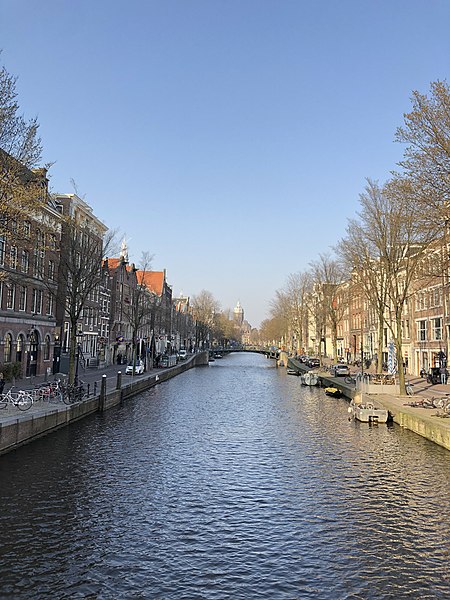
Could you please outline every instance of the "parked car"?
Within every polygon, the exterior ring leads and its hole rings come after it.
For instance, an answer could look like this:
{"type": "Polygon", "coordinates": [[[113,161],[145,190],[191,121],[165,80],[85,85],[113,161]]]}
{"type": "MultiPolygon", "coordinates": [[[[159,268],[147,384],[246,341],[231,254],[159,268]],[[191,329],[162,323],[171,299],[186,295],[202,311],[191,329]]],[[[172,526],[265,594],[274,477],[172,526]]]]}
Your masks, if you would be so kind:
{"type": "Polygon", "coordinates": [[[179,360],[185,360],[187,357],[187,353],[186,349],[180,349],[178,352],[178,356],[179,360]]]}
{"type": "Polygon", "coordinates": [[[350,374],[350,370],[348,366],[344,364],[336,364],[331,367],[331,371],[335,377],[337,377],[342,376],[342,377],[351,375],[350,374]]]}
{"type": "Polygon", "coordinates": [[[144,373],[144,365],[142,361],[136,361],[136,363],[134,366],[132,362],[128,364],[124,373],[132,375],[133,373],[133,365],[134,367],[134,374],[138,375],[144,373]]]}
{"type": "Polygon", "coordinates": [[[306,365],[312,368],[316,368],[320,366],[320,360],[317,358],[309,358],[306,363],[306,365]]]}

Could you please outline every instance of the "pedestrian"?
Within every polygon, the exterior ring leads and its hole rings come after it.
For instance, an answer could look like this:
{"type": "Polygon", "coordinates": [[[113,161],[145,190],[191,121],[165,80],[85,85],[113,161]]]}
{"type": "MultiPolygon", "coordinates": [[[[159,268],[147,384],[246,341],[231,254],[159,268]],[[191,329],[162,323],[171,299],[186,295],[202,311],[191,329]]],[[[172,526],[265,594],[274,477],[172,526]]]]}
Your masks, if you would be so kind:
{"type": "Polygon", "coordinates": [[[440,376],[440,380],[441,384],[446,384],[446,368],[443,366],[441,366],[439,370],[440,376]]]}

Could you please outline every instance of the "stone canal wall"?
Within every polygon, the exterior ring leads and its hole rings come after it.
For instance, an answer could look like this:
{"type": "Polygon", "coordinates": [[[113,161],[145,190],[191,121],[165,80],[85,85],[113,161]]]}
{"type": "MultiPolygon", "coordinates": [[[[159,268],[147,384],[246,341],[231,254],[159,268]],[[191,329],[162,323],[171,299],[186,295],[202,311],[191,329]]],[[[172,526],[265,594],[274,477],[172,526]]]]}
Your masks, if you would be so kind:
{"type": "MultiPolygon", "coordinates": [[[[362,392],[347,384],[340,378],[334,378],[325,372],[320,374],[320,378],[322,387],[332,386],[338,388],[345,397],[350,400],[358,397],[365,401],[368,397],[389,411],[395,423],[445,448],[450,451],[450,419],[437,416],[437,411],[424,408],[407,406],[407,401],[412,398],[399,396],[398,386],[377,386],[380,393],[372,394],[374,386],[367,386],[362,392]],[[392,389],[392,393],[385,393],[388,388],[392,389]]],[[[310,370],[294,359],[289,358],[288,368],[304,372],[310,370]]]]}
{"type": "Polygon", "coordinates": [[[69,406],[60,404],[56,405],[50,405],[37,409],[33,408],[28,412],[2,417],[0,423],[0,454],[6,453],[47,434],[96,412],[105,411],[160,383],[168,380],[191,368],[208,364],[208,353],[204,352],[195,355],[189,359],[173,367],[159,370],[125,385],[119,379],[116,389],[108,391],[106,387],[106,377],[102,384],[100,393],[80,403],[69,406]]]}

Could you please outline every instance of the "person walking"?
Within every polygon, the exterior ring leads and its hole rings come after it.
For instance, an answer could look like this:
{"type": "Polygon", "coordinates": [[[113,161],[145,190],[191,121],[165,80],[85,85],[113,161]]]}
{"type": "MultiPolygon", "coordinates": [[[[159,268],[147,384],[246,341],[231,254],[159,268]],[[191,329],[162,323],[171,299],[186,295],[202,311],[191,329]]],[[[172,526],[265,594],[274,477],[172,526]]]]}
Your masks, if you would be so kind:
{"type": "Polygon", "coordinates": [[[442,384],[446,384],[446,368],[443,366],[441,366],[439,370],[440,376],[440,383],[442,384]]]}

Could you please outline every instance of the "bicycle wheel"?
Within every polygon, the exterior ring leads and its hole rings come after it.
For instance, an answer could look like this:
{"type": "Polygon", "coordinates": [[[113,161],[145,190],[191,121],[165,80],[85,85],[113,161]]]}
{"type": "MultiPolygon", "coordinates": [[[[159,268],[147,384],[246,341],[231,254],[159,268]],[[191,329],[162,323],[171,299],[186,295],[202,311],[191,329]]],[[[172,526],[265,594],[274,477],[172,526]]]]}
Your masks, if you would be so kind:
{"type": "Polygon", "coordinates": [[[347,376],[348,377],[345,377],[344,381],[346,382],[344,383],[350,384],[354,384],[355,382],[355,380],[351,377],[347,376]]]}
{"type": "Polygon", "coordinates": [[[414,392],[412,386],[410,384],[406,384],[406,392],[408,396],[413,396],[414,394],[414,392]]]}
{"type": "Polygon", "coordinates": [[[62,399],[63,401],[66,405],[70,405],[73,404],[72,393],[71,391],[67,390],[66,389],[62,395],[62,399]]]}
{"type": "Polygon", "coordinates": [[[0,398],[0,409],[3,409],[7,407],[8,401],[4,394],[2,394],[0,398]]]}
{"type": "Polygon", "coordinates": [[[57,391],[54,391],[52,396],[55,401],[58,402],[62,402],[63,400],[63,395],[60,390],[55,390],[57,391]]]}
{"type": "Polygon", "coordinates": [[[444,398],[434,398],[434,397],[431,399],[433,407],[438,409],[443,408],[446,402],[446,399],[444,398]]]}
{"type": "Polygon", "coordinates": [[[20,409],[18,410],[24,411],[29,410],[33,404],[33,400],[31,395],[29,394],[20,394],[17,398],[16,402],[16,406],[20,409]]]}

